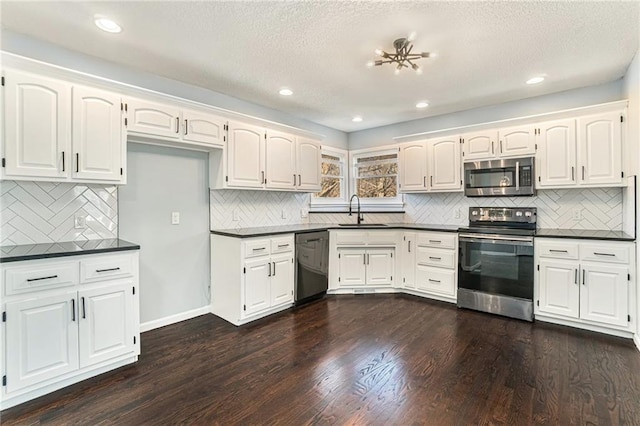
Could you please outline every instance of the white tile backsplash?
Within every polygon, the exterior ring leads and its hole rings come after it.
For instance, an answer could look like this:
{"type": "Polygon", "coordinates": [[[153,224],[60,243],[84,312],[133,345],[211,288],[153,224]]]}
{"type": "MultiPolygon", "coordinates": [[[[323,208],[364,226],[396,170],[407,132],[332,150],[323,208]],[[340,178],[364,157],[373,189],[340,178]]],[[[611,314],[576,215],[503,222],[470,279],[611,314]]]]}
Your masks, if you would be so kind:
{"type": "Polygon", "coordinates": [[[65,183],[0,181],[0,245],[42,243],[109,238],[117,238],[118,232],[117,186],[111,185],[92,185],[65,183]],[[86,229],[74,229],[74,220],[77,215],[85,216],[86,229]]]}
{"type": "Polygon", "coordinates": [[[468,224],[468,209],[472,206],[503,207],[536,207],[538,211],[538,227],[556,229],[622,230],[623,208],[622,198],[623,188],[595,188],[586,189],[538,190],[537,196],[529,197],[514,197],[474,198],[464,197],[463,193],[423,194],[405,194],[405,221],[410,222],[430,224],[463,225],[468,224]],[[573,220],[573,212],[577,209],[581,210],[581,220],[573,220]],[[456,210],[460,210],[460,218],[455,218],[456,210]]]}
{"type": "Polygon", "coordinates": [[[308,217],[302,218],[301,211],[308,212],[310,194],[290,192],[240,190],[230,190],[210,190],[210,223],[211,229],[227,229],[262,226],[271,226],[293,224],[308,223],[308,217]],[[237,216],[238,220],[234,220],[234,211],[237,216]]]}

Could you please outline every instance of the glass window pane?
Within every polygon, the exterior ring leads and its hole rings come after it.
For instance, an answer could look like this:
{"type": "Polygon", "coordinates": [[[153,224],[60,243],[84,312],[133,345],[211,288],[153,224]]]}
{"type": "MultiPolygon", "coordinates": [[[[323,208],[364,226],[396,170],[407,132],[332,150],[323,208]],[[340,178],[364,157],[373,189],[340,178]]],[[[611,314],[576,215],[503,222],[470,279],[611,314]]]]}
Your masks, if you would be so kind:
{"type": "Polygon", "coordinates": [[[372,162],[388,160],[396,161],[397,159],[397,154],[386,154],[388,155],[383,155],[364,157],[359,157],[356,159],[356,163],[361,163],[372,162]]]}
{"type": "Polygon", "coordinates": [[[397,162],[392,163],[386,163],[363,166],[357,166],[358,177],[365,177],[387,175],[397,175],[397,162]]]}
{"type": "Polygon", "coordinates": [[[366,178],[357,180],[357,193],[359,197],[366,198],[397,197],[397,180],[395,176],[390,177],[366,178]]]}
{"type": "Polygon", "coordinates": [[[323,162],[322,165],[322,175],[340,176],[342,175],[341,170],[342,169],[340,164],[323,162]]]}
{"type": "Polygon", "coordinates": [[[328,160],[338,162],[342,161],[341,160],[339,157],[326,154],[322,154],[322,159],[324,160],[328,160]]]}
{"type": "Polygon", "coordinates": [[[341,179],[339,178],[323,177],[321,183],[322,187],[321,191],[315,194],[316,197],[337,198],[341,196],[340,189],[341,191],[341,179]]]}

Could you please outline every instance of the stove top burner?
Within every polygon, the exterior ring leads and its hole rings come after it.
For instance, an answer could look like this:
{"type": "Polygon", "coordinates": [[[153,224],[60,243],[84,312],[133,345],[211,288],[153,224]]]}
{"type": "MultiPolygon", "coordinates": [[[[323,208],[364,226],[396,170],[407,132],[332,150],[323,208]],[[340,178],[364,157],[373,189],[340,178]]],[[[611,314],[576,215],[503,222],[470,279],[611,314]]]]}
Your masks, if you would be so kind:
{"type": "Polygon", "coordinates": [[[516,207],[512,208],[504,207],[500,208],[496,207],[469,207],[469,227],[463,230],[467,232],[489,234],[520,235],[533,235],[536,229],[537,215],[537,209],[533,207],[529,208],[516,207]]]}

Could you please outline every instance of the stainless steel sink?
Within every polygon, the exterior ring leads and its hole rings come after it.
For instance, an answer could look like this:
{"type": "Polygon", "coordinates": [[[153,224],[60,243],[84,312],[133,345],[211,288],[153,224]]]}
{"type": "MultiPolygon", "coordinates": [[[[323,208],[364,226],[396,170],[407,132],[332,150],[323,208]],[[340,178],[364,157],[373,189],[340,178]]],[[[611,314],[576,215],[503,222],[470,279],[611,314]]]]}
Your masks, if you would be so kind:
{"type": "Polygon", "coordinates": [[[339,224],[339,226],[344,227],[351,227],[355,228],[366,227],[384,227],[388,226],[387,224],[377,223],[362,223],[360,224],[339,224]]]}

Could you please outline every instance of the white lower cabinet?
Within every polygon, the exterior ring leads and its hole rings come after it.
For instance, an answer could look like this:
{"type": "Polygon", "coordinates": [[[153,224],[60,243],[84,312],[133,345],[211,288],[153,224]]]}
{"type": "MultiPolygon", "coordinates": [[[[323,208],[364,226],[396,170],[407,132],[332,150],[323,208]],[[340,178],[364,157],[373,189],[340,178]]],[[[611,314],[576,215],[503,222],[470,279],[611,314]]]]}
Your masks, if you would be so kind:
{"type": "Polygon", "coordinates": [[[138,252],[122,254],[93,254],[69,258],[22,261],[1,264],[4,328],[5,337],[1,353],[6,363],[3,370],[4,385],[1,396],[2,410],[95,375],[136,361],[139,354],[139,317],[137,287],[138,283],[138,252]],[[90,282],[79,279],[81,269],[88,271],[90,265],[106,265],[108,270],[116,268],[124,262],[133,265],[124,278],[114,279],[108,275],[90,282]]]}
{"type": "Polygon", "coordinates": [[[213,234],[211,238],[211,312],[235,325],[241,325],[268,315],[292,307],[294,299],[294,234],[279,235],[272,238],[239,238],[213,234]]]}
{"type": "Polygon", "coordinates": [[[555,240],[546,238],[536,240],[535,252],[537,257],[536,302],[535,310],[536,318],[544,320],[563,320],[570,321],[570,325],[586,328],[593,327],[602,327],[620,330],[631,330],[632,326],[630,313],[635,309],[635,288],[631,279],[635,274],[634,262],[630,259],[635,259],[635,244],[626,242],[598,242],[587,240],[555,240]]]}
{"type": "Polygon", "coordinates": [[[400,258],[402,281],[402,287],[409,289],[415,289],[416,266],[415,243],[416,240],[414,232],[404,232],[402,247],[400,254],[400,258]]]}
{"type": "Polygon", "coordinates": [[[415,280],[411,286],[405,284],[405,288],[413,290],[419,294],[445,301],[455,302],[457,297],[457,270],[458,266],[457,257],[458,250],[457,233],[421,232],[416,232],[414,237],[416,242],[414,252],[411,257],[413,266],[415,280]]]}
{"type": "Polygon", "coordinates": [[[345,248],[338,251],[339,270],[339,274],[338,280],[341,287],[364,286],[391,286],[393,283],[394,259],[393,257],[394,249],[353,249],[345,248]]]}

